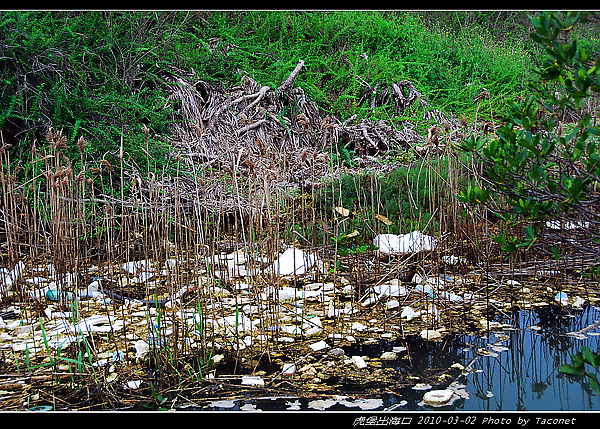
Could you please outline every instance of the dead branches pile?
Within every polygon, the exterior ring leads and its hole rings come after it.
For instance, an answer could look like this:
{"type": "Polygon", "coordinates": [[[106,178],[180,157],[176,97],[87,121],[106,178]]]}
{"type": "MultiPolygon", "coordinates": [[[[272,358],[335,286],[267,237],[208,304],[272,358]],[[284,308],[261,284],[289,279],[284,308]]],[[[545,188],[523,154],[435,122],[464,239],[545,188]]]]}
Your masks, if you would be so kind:
{"type": "MultiPolygon", "coordinates": [[[[172,69],[168,86],[169,100],[177,109],[179,117],[173,132],[172,144],[178,157],[201,176],[209,175],[213,180],[194,183],[199,189],[189,195],[200,195],[204,207],[225,212],[233,210],[247,214],[264,208],[270,193],[314,185],[313,177],[323,178],[337,173],[339,167],[330,161],[329,151],[338,144],[352,148],[359,157],[370,160],[393,149],[410,147],[424,139],[409,125],[399,129],[383,121],[358,120],[356,115],[342,122],[337,118],[322,114],[317,104],[308,99],[303,89],[294,85],[295,79],[305,64],[301,59],[294,69],[279,87],[275,88],[260,84],[249,76],[244,77],[239,85],[228,89],[201,80],[193,81],[193,77],[172,69]]],[[[450,124],[450,120],[441,112],[431,108],[423,96],[407,81],[395,83],[372,99],[371,103],[393,103],[397,112],[402,114],[412,107],[422,108],[427,119],[450,124]]]]}

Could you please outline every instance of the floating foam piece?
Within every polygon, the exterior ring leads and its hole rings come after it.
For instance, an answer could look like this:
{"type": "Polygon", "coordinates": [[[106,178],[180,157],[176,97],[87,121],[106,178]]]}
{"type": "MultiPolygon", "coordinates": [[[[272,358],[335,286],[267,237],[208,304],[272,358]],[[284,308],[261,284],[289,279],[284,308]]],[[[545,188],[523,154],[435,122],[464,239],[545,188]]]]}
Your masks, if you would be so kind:
{"type": "Polygon", "coordinates": [[[452,404],[458,397],[453,390],[447,389],[442,390],[433,390],[425,393],[423,400],[424,403],[429,405],[436,406],[444,406],[452,404]]]}

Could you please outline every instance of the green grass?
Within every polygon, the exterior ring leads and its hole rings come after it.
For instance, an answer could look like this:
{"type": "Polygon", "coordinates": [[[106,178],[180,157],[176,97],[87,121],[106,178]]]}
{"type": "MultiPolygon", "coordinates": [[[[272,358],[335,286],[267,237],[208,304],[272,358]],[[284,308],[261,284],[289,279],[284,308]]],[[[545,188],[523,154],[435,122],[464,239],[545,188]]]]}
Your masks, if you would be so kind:
{"type": "MultiPolygon", "coordinates": [[[[344,119],[355,113],[362,117],[393,119],[388,107],[371,110],[365,83],[380,90],[390,83],[408,78],[435,107],[456,115],[474,116],[473,97],[485,88],[492,93],[492,106],[500,111],[503,100],[521,94],[532,61],[522,40],[516,37],[497,42],[483,24],[453,32],[440,25],[433,25],[414,12],[372,12],[350,11],[311,12],[263,11],[240,12],[66,11],[7,11],[0,13],[0,40],[6,47],[0,70],[0,128],[7,143],[13,144],[15,154],[22,153],[36,141],[43,145],[46,128],[63,129],[70,142],[64,154],[78,158],[74,143],[82,135],[89,143],[85,153],[88,160],[97,160],[107,152],[114,155],[122,137],[125,151],[144,173],[148,169],[140,142],[144,140],[143,124],[151,130],[151,135],[167,136],[174,117],[165,107],[164,72],[170,65],[196,74],[197,78],[228,85],[239,83],[243,70],[262,83],[276,88],[302,58],[307,64],[296,82],[326,112],[344,119]]],[[[152,139],[149,147],[159,166],[168,150],[160,139],[152,139]]]]}

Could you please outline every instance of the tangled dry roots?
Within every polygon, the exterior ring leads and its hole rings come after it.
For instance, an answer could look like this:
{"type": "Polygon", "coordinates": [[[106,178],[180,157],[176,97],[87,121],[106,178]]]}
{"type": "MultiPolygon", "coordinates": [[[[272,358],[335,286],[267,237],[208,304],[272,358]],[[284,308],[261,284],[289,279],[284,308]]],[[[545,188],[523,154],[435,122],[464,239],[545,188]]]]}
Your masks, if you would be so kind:
{"type": "MultiPolygon", "coordinates": [[[[304,65],[301,59],[286,80],[276,89],[260,84],[249,76],[244,76],[239,85],[227,89],[201,80],[193,81],[193,76],[177,69],[166,72],[170,102],[177,107],[178,114],[172,142],[178,158],[199,173],[218,170],[234,180],[234,189],[227,183],[217,180],[200,182],[187,180],[184,184],[185,194],[200,197],[203,207],[227,213],[240,212],[247,214],[263,208],[270,193],[310,184],[313,177],[321,178],[337,173],[337,167],[328,163],[327,151],[333,143],[340,142],[353,148],[357,154],[368,162],[375,156],[399,147],[408,147],[422,139],[409,124],[399,129],[383,121],[365,120],[356,121],[355,115],[343,122],[332,116],[322,116],[317,104],[308,100],[302,87],[294,87],[294,80],[304,65]],[[236,177],[246,177],[243,190],[236,177]],[[248,196],[251,191],[254,198],[240,198],[240,194],[248,196]]],[[[372,105],[392,103],[399,114],[406,112],[412,105],[423,108],[425,118],[450,123],[449,119],[439,111],[431,108],[423,96],[406,80],[391,85],[370,100],[372,105]]]]}

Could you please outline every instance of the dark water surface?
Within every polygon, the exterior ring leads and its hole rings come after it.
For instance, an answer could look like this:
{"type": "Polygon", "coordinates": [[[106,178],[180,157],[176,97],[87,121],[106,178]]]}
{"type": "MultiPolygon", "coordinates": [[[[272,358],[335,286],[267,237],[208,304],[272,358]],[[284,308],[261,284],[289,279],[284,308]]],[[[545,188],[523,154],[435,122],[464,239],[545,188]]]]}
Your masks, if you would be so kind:
{"type": "Polygon", "coordinates": [[[478,336],[457,336],[450,341],[425,343],[419,339],[405,339],[368,347],[362,346],[359,351],[346,348],[346,355],[358,354],[376,357],[396,346],[407,346],[411,363],[408,367],[405,359],[387,363],[407,375],[424,375],[432,368],[448,368],[456,362],[471,370],[469,374],[458,376],[456,380],[468,394],[468,398],[462,398],[445,407],[433,408],[422,404],[425,391],[408,388],[398,391],[398,395],[385,393],[376,399],[342,399],[268,398],[245,400],[216,401],[202,410],[262,410],[266,411],[305,410],[382,411],[386,410],[407,411],[440,410],[439,411],[579,411],[600,410],[600,396],[593,391],[584,379],[565,376],[557,370],[560,365],[571,362],[570,354],[579,351],[583,344],[595,351],[599,351],[600,329],[596,327],[587,331],[582,335],[568,334],[584,329],[600,319],[600,309],[589,305],[583,310],[567,312],[562,307],[548,306],[529,311],[510,313],[498,318],[499,322],[510,324],[512,328],[501,332],[478,336]],[[481,350],[491,351],[491,354],[482,354],[481,350]]]}

